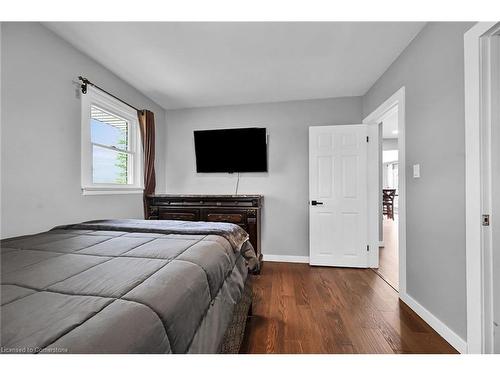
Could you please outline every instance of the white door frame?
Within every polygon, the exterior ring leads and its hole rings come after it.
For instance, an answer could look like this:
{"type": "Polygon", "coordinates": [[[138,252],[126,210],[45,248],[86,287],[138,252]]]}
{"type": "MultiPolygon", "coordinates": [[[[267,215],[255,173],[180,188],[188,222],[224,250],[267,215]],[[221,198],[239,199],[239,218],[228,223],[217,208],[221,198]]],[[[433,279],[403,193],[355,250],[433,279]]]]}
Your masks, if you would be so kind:
{"type": "Polygon", "coordinates": [[[481,214],[490,214],[491,210],[489,195],[488,171],[490,146],[489,142],[491,105],[490,107],[491,89],[489,76],[490,70],[489,43],[490,37],[500,31],[500,23],[490,22],[479,22],[464,34],[465,113],[466,189],[466,273],[467,307],[467,353],[485,353],[491,351],[492,337],[488,321],[491,317],[491,290],[492,286],[491,273],[487,270],[491,265],[491,232],[488,228],[481,225],[481,214]]]}
{"type": "MultiPolygon", "coordinates": [[[[380,120],[386,113],[396,107],[398,110],[398,160],[399,166],[398,171],[399,175],[398,182],[399,187],[398,216],[399,221],[398,228],[399,275],[399,293],[400,297],[406,295],[406,180],[405,137],[405,87],[403,86],[363,120],[363,123],[371,125],[372,133],[376,132],[378,141],[378,131],[380,120]]],[[[379,235],[379,218],[381,214],[379,211],[381,196],[379,189],[379,173],[380,163],[377,163],[377,171],[370,171],[373,174],[369,181],[376,191],[376,199],[372,198],[369,208],[372,210],[369,216],[372,220],[370,223],[370,230],[376,231],[377,244],[374,250],[370,252],[370,268],[378,267],[379,255],[378,243],[379,235]],[[376,214],[372,211],[375,210],[376,214]]],[[[379,141],[369,143],[369,156],[378,159],[379,145],[379,141]]]]}

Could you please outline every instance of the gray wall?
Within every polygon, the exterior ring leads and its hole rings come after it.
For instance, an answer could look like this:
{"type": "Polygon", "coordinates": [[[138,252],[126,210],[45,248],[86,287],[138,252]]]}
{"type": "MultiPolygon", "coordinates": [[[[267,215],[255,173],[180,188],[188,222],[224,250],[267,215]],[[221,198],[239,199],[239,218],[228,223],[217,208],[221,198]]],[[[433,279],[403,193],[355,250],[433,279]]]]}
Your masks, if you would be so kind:
{"type": "Polygon", "coordinates": [[[429,23],[400,56],[366,94],[363,99],[363,116],[367,115],[402,86],[406,86],[406,159],[407,219],[407,293],[463,338],[466,339],[465,193],[464,76],[463,36],[473,23],[429,23]],[[421,166],[421,179],[412,179],[411,165],[419,162],[421,166]]]}
{"type": "Polygon", "coordinates": [[[264,195],[263,231],[263,254],[308,256],[308,127],[315,125],[352,124],[361,122],[361,97],[345,98],[300,101],[174,110],[167,110],[167,189],[168,193],[235,194],[236,175],[222,174],[197,174],[195,168],[193,130],[200,129],[259,126],[266,127],[269,135],[269,173],[245,173],[241,175],[239,194],[256,193],[264,195]]]}
{"type": "Polygon", "coordinates": [[[80,101],[76,93],[76,87],[72,82],[80,74],[85,75],[117,95],[139,107],[151,109],[155,113],[157,122],[157,155],[158,191],[165,191],[164,157],[165,111],[123,81],[38,23],[2,23],[1,84],[1,147],[2,202],[1,213],[2,221],[1,238],[47,230],[55,225],[99,218],[113,218],[142,217],[142,199],[140,195],[82,196],[80,186],[80,101]]]}

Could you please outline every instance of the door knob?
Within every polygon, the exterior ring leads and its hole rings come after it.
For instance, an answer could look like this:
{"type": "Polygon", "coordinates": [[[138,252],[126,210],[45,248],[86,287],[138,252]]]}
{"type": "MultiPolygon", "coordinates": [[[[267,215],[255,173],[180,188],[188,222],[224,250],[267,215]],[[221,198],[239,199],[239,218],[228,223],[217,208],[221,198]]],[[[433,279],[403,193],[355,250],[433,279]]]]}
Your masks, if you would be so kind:
{"type": "Polygon", "coordinates": [[[318,201],[314,200],[312,200],[311,203],[313,206],[319,205],[323,205],[323,202],[318,201]]]}

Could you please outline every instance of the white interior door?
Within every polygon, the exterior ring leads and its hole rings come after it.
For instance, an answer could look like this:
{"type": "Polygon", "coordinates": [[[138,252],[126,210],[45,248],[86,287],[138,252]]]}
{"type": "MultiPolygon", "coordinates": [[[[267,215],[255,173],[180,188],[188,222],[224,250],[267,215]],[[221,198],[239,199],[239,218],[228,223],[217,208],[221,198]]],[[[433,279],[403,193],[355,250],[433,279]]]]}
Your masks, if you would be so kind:
{"type": "Polygon", "coordinates": [[[309,127],[309,171],[310,259],[310,265],[354,267],[368,267],[368,216],[367,197],[368,193],[367,162],[367,125],[337,125],[309,127]]]}

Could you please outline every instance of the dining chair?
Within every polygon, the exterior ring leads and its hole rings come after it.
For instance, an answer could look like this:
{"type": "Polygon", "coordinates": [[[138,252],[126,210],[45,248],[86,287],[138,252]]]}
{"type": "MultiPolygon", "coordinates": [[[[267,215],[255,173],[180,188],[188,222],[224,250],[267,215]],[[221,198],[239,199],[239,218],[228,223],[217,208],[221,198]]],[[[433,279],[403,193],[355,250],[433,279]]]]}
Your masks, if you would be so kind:
{"type": "Polygon", "coordinates": [[[394,220],[394,201],[396,194],[396,189],[383,189],[383,215],[386,215],[387,218],[390,219],[394,220]]]}

